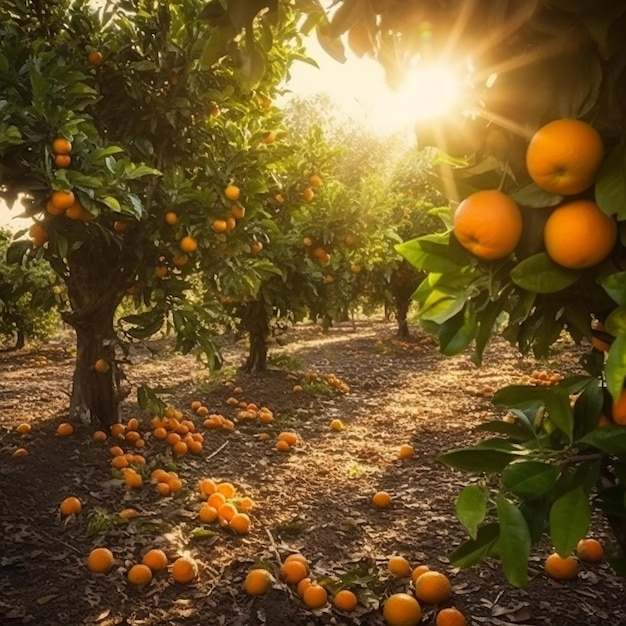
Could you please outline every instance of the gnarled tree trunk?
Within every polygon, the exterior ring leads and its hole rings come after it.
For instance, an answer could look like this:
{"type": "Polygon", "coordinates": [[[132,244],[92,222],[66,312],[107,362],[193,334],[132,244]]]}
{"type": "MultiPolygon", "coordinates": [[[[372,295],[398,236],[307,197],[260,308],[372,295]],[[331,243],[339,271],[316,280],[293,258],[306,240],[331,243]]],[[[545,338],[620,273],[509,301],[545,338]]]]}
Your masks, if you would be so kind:
{"type": "Polygon", "coordinates": [[[423,275],[413,268],[406,260],[402,260],[398,268],[393,270],[390,281],[394,302],[398,327],[397,332],[398,336],[402,338],[408,338],[410,335],[408,324],[408,314],[413,294],[417,288],[423,275]]]}

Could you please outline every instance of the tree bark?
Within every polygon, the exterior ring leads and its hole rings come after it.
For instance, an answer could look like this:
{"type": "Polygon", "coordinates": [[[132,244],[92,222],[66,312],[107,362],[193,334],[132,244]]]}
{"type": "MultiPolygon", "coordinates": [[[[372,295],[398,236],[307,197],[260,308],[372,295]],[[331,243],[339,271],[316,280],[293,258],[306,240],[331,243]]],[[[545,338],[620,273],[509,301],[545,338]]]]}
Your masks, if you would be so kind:
{"type": "Polygon", "coordinates": [[[408,313],[410,305],[410,298],[397,295],[396,298],[396,302],[397,322],[398,326],[397,333],[398,337],[406,339],[411,336],[410,335],[408,324],[408,313]]]}
{"type": "Polygon", "coordinates": [[[113,326],[113,317],[118,301],[114,299],[92,311],[67,315],[65,319],[75,329],[77,341],[76,363],[72,383],[70,406],[70,416],[86,423],[108,426],[120,421],[121,416],[120,405],[120,375],[116,363],[115,346],[116,338],[113,326]],[[101,359],[108,365],[108,371],[97,371],[94,364],[101,359]]]}
{"type": "Polygon", "coordinates": [[[25,344],[25,333],[22,329],[18,329],[17,334],[15,348],[16,350],[20,350],[24,348],[25,344]]]}
{"type": "Polygon", "coordinates": [[[267,369],[267,353],[268,355],[267,340],[270,332],[268,314],[262,302],[255,301],[247,304],[245,310],[243,321],[244,326],[248,333],[250,345],[248,355],[245,366],[246,371],[253,373],[258,373],[267,369]]]}

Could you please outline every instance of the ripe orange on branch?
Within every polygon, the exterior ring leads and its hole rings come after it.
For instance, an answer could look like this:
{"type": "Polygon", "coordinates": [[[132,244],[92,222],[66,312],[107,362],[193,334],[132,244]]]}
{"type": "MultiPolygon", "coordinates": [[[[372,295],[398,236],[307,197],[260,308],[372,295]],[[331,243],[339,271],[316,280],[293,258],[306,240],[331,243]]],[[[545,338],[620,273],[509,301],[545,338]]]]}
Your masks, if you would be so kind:
{"type": "Polygon", "coordinates": [[[573,195],[583,191],[592,185],[604,157],[604,147],[601,137],[592,126],[579,120],[566,118],[552,121],[539,129],[532,137],[528,146],[526,156],[526,164],[529,175],[537,185],[549,192],[562,195],[573,195]]]}
{"type": "Polygon", "coordinates": [[[70,155],[72,148],[72,143],[67,139],[62,137],[58,137],[53,140],[52,146],[52,150],[55,155],[70,155]]]}
{"type": "Polygon", "coordinates": [[[608,256],[616,243],[618,234],[617,223],[612,217],[605,214],[594,202],[587,200],[579,200],[559,206],[551,213],[544,227],[544,241],[547,253],[555,262],[564,267],[574,269],[583,269],[597,264],[608,256]]]}
{"type": "Polygon", "coordinates": [[[454,234],[461,245],[477,257],[486,260],[496,260],[507,256],[514,250],[522,235],[522,219],[520,211],[515,202],[505,194],[497,190],[483,190],[470,195],[459,204],[454,213],[453,220],[454,224],[453,229],[454,234]]]}

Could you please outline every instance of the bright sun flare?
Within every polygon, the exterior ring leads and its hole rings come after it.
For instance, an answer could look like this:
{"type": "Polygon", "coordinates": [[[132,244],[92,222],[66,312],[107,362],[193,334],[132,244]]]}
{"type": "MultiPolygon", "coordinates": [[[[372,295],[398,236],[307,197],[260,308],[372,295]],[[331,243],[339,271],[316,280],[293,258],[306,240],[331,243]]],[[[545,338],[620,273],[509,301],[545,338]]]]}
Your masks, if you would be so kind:
{"type": "Polygon", "coordinates": [[[443,117],[453,109],[458,102],[462,89],[463,81],[454,69],[442,65],[430,65],[417,68],[407,77],[405,85],[399,90],[395,92],[388,90],[381,91],[371,105],[371,122],[379,134],[387,134],[413,128],[415,122],[443,117]]]}

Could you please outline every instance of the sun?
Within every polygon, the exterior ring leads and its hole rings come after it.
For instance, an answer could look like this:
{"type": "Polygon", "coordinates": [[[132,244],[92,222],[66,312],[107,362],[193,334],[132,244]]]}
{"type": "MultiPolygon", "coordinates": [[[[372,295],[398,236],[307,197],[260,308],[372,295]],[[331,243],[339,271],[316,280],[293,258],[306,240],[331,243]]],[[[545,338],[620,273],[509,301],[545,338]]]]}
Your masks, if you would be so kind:
{"type": "Polygon", "coordinates": [[[401,132],[411,132],[417,122],[440,119],[456,111],[468,81],[456,67],[442,63],[419,65],[409,73],[403,86],[397,92],[387,89],[380,91],[370,105],[370,123],[378,134],[386,135],[401,132]]]}

